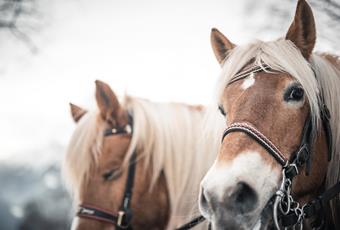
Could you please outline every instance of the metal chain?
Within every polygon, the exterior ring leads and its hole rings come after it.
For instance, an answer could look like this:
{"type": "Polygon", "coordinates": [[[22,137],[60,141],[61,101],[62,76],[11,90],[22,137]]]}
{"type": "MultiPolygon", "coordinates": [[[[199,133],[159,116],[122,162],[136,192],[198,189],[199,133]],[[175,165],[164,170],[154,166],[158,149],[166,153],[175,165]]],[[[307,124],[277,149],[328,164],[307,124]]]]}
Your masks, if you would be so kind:
{"type": "Polygon", "coordinates": [[[290,213],[294,212],[298,218],[297,223],[292,227],[302,230],[303,228],[304,213],[303,208],[305,207],[300,207],[300,204],[292,198],[291,191],[292,181],[288,178],[286,176],[285,169],[283,169],[282,172],[282,181],[279,189],[276,193],[275,196],[275,200],[273,210],[273,217],[275,226],[277,230],[281,230],[281,229],[279,221],[279,215],[283,215],[285,216],[289,214],[290,213]]]}

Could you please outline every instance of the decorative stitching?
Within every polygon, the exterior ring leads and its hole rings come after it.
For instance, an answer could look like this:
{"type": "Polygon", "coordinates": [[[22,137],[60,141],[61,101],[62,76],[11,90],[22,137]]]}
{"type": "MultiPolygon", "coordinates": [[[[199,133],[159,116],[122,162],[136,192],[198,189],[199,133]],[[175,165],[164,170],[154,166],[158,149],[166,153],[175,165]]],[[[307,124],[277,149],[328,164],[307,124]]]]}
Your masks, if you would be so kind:
{"type": "Polygon", "coordinates": [[[270,149],[273,154],[275,155],[274,157],[279,159],[280,163],[280,164],[284,165],[287,161],[286,159],[278,148],[263,134],[258,130],[248,123],[244,122],[245,123],[234,123],[229,126],[224,132],[223,139],[229,133],[235,131],[241,130],[245,131],[245,133],[249,135],[250,134],[254,136],[256,140],[260,142],[270,149]]]}

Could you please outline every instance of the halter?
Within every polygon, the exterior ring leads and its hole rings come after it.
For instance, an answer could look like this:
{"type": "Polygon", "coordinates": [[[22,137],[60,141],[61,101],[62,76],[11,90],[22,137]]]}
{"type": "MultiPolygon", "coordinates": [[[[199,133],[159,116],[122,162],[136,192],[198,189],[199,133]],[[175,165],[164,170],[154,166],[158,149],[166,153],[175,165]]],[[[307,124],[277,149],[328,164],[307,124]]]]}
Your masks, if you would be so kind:
{"type": "MultiPolygon", "coordinates": [[[[85,204],[80,204],[78,210],[76,214],[78,217],[96,220],[98,221],[105,222],[115,225],[117,229],[128,229],[132,230],[131,222],[133,215],[131,208],[130,208],[136,167],[136,151],[135,149],[129,161],[128,172],[127,180],[126,181],[125,190],[121,206],[117,213],[112,212],[112,211],[97,207],[93,205],[85,204]]],[[[117,127],[104,130],[104,136],[118,135],[123,134],[133,134],[133,117],[128,113],[128,124],[123,127],[117,127]]]]}
{"type": "MultiPolygon", "coordinates": [[[[285,174],[288,178],[292,178],[298,174],[298,167],[302,166],[302,165],[310,160],[310,154],[312,138],[311,132],[312,130],[312,124],[310,116],[309,116],[306,121],[303,131],[302,138],[301,142],[298,148],[293,155],[296,157],[291,162],[285,158],[281,151],[271,142],[269,138],[268,138],[258,130],[251,124],[247,122],[238,123],[234,123],[229,126],[224,132],[222,138],[222,142],[227,135],[233,132],[241,132],[245,133],[257,142],[263,147],[264,147],[285,170],[285,174]]],[[[308,175],[310,169],[309,166],[306,170],[308,175]]]]}
{"type": "MultiPolygon", "coordinates": [[[[273,214],[275,227],[279,230],[280,226],[287,227],[295,226],[303,228],[303,220],[314,217],[323,211],[323,207],[340,192],[340,182],[329,189],[316,199],[302,206],[298,202],[294,200],[291,193],[292,189],[292,179],[299,174],[299,168],[306,164],[306,174],[309,175],[311,167],[311,159],[312,145],[314,142],[314,136],[312,132],[314,129],[310,113],[305,121],[300,144],[296,151],[292,155],[293,159],[286,159],[282,153],[271,140],[258,130],[255,126],[248,122],[232,123],[224,132],[222,138],[222,142],[227,135],[233,132],[242,132],[246,134],[259,144],[282,166],[282,172],[283,178],[280,188],[274,195],[275,203],[274,201],[273,214]]],[[[328,148],[328,162],[332,157],[332,136],[330,124],[330,113],[325,103],[322,94],[320,102],[322,124],[324,129],[328,148]]],[[[250,74],[270,70],[270,66],[264,64],[261,66],[252,66],[237,74],[229,83],[229,85],[237,81],[248,77],[250,74]]],[[[204,221],[204,217],[200,216],[187,223],[176,230],[187,230],[192,228],[198,224],[204,221]]]]}
{"type": "MultiPolygon", "coordinates": [[[[340,183],[338,183],[330,189],[326,191],[316,199],[302,206],[298,202],[294,200],[291,193],[292,189],[292,179],[299,174],[299,168],[306,165],[306,175],[309,175],[311,167],[311,159],[312,145],[314,142],[313,125],[310,113],[305,122],[299,147],[292,154],[292,159],[286,159],[280,150],[262,133],[252,124],[248,122],[232,123],[224,132],[222,138],[222,142],[227,135],[233,132],[242,132],[246,134],[259,144],[282,166],[282,173],[283,177],[281,185],[278,191],[275,193],[274,198],[273,217],[275,226],[278,230],[282,225],[284,228],[293,226],[303,228],[303,220],[314,217],[322,211],[325,204],[336,196],[340,191],[340,183]]],[[[321,110],[321,118],[325,133],[328,150],[328,160],[331,161],[332,147],[332,135],[329,121],[330,119],[330,114],[328,109],[324,102],[322,94],[321,96],[320,106],[321,110]]],[[[237,75],[231,82],[232,83],[238,80],[246,77],[251,73],[264,71],[270,69],[268,65],[255,68],[251,68],[237,75]]]]}

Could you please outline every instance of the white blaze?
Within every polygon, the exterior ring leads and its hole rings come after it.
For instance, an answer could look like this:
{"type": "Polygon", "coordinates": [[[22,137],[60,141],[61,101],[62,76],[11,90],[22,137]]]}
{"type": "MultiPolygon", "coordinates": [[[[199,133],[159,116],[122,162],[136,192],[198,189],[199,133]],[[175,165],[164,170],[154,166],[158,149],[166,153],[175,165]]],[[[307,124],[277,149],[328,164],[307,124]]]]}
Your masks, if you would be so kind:
{"type": "Polygon", "coordinates": [[[252,86],[253,84],[254,86],[255,80],[255,74],[253,73],[251,73],[243,82],[241,86],[242,89],[245,90],[252,86]]]}

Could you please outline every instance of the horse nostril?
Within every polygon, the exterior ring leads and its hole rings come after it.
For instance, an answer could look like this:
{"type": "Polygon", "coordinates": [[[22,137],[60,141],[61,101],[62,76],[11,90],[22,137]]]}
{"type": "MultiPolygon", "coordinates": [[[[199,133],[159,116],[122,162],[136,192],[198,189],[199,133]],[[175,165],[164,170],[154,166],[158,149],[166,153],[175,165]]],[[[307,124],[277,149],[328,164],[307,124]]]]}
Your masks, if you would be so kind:
{"type": "Polygon", "coordinates": [[[207,209],[208,207],[208,202],[206,196],[206,195],[203,188],[201,189],[200,200],[200,205],[203,209],[207,209]]]}
{"type": "Polygon", "coordinates": [[[243,182],[239,182],[236,186],[236,187],[229,200],[230,201],[232,202],[235,209],[242,213],[247,213],[255,209],[257,202],[258,198],[256,193],[247,183],[243,182]]]}
{"type": "Polygon", "coordinates": [[[199,199],[199,206],[200,210],[205,217],[208,218],[211,214],[212,210],[211,209],[210,197],[206,196],[208,195],[206,191],[205,191],[202,186],[199,199]]]}

